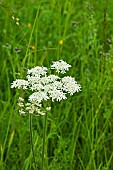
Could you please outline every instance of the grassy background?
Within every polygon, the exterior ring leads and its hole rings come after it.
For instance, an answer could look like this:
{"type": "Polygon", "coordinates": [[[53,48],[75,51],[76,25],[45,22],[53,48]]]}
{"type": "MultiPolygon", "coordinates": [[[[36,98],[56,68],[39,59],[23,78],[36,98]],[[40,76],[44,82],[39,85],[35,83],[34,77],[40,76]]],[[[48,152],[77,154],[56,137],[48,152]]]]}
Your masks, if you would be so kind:
{"type": "MultiPolygon", "coordinates": [[[[10,12],[0,5],[0,28],[0,71],[1,75],[0,80],[0,170],[34,170],[34,166],[31,151],[29,131],[29,117],[21,117],[18,113],[17,100],[22,91],[14,90],[10,89],[11,82],[17,78],[24,78],[27,70],[25,69],[38,65],[49,66],[52,61],[63,59],[73,66],[68,74],[75,77],[76,81],[80,83],[82,87],[82,91],[68,98],[68,100],[53,104],[52,112],[48,119],[48,128],[45,158],[45,170],[113,170],[113,122],[112,118],[113,114],[113,47],[112,43],[113,41],[113,11],[112,13],[113,3],[111,0],[107,1],[100,0],[96,1],[92,0],[87,1],[77,0],[43,0],[39,1],[31,0],[18,1],[14,0],[11,1],[3,0],[3,2],[10,10],[14,12],[14,15],[20,19],[20,27],[17,26],[10,16],[10,12]],[[21,48],[20,52],[14,49],[16,48],[21,48]],[[59,44],[60,40],[63,40],[63,44],[59,44]]],[[[33,140],[37,165],[39,170],[41,170],[42,140],[43,125],[44,117],[33,117],[33,140]]]]}

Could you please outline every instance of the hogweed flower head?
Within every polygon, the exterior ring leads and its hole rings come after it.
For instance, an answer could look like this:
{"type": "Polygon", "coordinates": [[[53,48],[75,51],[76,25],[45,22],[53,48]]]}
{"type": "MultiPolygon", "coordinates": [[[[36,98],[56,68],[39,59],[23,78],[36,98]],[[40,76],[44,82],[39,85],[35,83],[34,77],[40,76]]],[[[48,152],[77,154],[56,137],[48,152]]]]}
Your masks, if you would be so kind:
{"type": "MultiPolygon", "coordinates": [[[[67,98],[67,94],[73,95],[76,91],[77,92],[81,91],[81,85],[77,83],[73,77],[69,76],[65,76],[62,78],[57,75],[47,73],[49,72],[47,68],[45,67],[36,66],[36,67],[29,69],[28,70],[26,78],[26,80],[20,79],[15,80],[11,85],[11,88],[16,88],[20,89],[21,88],[25,90],[31,91],[30,95],[28,97],[28,101],[26,104],[24,99],[20,97],[19,99],[18,106],[20,107],[20,111],[19,111],[21,115],[25,115],[26,113],[33,114],[37,113],[40,115],[45,115],[46,110],[47,111],[50,111],[51,108],[50,107],[46,107],[45,111],[42,110],[42,104],[41,106],[42,101],[46,101],[51,100],[53,103],[56,99],[56,101],[66,100],[67,98]]],[[[52,69],[56,70],[56,72],[64,74],[67,70],[68,71],[71,66],[64,61],[62,60],[58,60],[60,61],[53,62],[53,63],[50,68],[52,71],[52,69]]]]}
{"type": "Polygon", "coordinates": [[[58,71],[58,73],[61,72],[63,74],[67,72],[65,71],[68,71],[71,66],[72,65],[67,64],[65,61],[61,60],[57,61],[52,63],[54,64],[51,65],[51,69],[55,69],[57,73],[58,71]]]}

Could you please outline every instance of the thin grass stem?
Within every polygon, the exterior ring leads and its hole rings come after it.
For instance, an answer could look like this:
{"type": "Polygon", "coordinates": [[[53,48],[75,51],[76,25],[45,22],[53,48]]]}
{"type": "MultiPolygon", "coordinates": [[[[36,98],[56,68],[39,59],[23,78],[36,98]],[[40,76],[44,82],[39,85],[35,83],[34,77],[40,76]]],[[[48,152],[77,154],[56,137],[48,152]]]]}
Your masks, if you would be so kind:
{"type": "Polygon", "coordinates": [[[37,170],[37,166],[35,158],[34,148],[33,143],[32,130],[32,115],[30,115],[29,118],[30,132],[30,139],[32,152],[34,165],[35,170],[37,170]]]}
{"type": "Polygon", "coordinates": [[[40,170],[44,170],[44,162],[45,148],[45,142],[46,136],[47,122],[47,113],[46,113],[44,121],[43,132],[43,139],[42,152],[42,169],[40,170]]]}

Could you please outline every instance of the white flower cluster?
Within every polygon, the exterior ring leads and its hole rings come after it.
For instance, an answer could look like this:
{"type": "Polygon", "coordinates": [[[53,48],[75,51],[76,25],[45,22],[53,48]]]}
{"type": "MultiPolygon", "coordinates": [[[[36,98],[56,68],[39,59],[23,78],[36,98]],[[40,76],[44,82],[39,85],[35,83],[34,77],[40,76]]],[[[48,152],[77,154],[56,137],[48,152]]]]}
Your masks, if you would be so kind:
{"type": "Polygon", "coordinates": [[[52,63],[54,64],[51,65],[51,69],[57,69],[55,70],[59,73],[60,72],[63,74],[67,72],[65,71],[68,71],[71,66],[72,65],[67,64],[65,61],[61,60],[57,61],[52,63]]]}
{"type": "MultiPolygon", "coordinates": [[[[20,112],[21,114],[25,112],[27,110],[25,109],[26,107],[28,111],[29,109],[29,113],[39,112],[38,113],[42,115],[45,113],[43,113],[41,114],[39,108],[42,101],[44,100],[46,101],[50,99],[54,102],[54,100],[59,101],[67,99],[66,93],[67,94],[68,92],[71,96],[72,95],[76,92],[78,92],[81,90],[81,86],[75,81],[75,79],[70,76],[65,76],[62,78],[58,77],[60,76],[54,75],[52,74],[48,75],[48,69],[45,67],[35,66],[37,67],[31,68],[33,69],[28,69],[26,80],[18,79],[12,82],[11,88],[19,88],[17,89],[23,88],[24,90],[28,89],[34,92],[29,96],[29,102],[28,104],[23,106],[22,100],[19,104],[22,107],[24,107],[24,111],[23,108],[20,112]],[[27,106],[28,105],[30,106],[27,106]]],[[[71,66],[64,61],[62,60],[54,62],[53,63],[51,66],[51,69],[55,69],[59,74],[59,72],[63,74],[67,71],[68,71],[71,66]]]]}
{"type": "Polygon", "coordinates": [[[19,89],[23,87],[23,89],[27,89],[28,85],[29,85],[28,81],[22,79],[18,79],[14,81],[13,80],[13,84],[12,82],[11,88],[18,88],[19,89]]]}

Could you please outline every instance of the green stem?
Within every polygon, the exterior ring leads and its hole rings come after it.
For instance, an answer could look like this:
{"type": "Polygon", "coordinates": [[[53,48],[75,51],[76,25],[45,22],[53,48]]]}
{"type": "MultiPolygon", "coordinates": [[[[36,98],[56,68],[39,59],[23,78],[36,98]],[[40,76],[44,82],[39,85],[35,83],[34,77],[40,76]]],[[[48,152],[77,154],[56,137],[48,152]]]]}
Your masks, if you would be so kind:
{"type": "Polygon", "coordinates": [[[32,115],[30,115],[29,118],[30,132],[30,139],[32,152],[34,165],[35,170],[37,170],[37,166],[36,163],[34,150],[33,143],[32,130],[32,115]]]}
{"type": "Polygon", "coordinates": [[[41,170],[45,169],[44,168],[44,160],[45,146],[45,140],[46,136],[47,122],[47,113],[46,113],[44,121],[43,134],[43,140],[42,153],[42,169],[41,170]]]}
{"type": "Polygon", "coordinates": [[[5,5],[1,2],[0,1],[0,5],[6,9],[10,14],[12,17],[13,13],[14,12],[10,12],[12,11],[5,5]]]}
{"type": "MultiPolygon", "coordinates": [[[[39,7],[38,7],[36,15],[33,26],[30,36],[29,40],[28,45],[25,56],[22,62],[22,65],[24,68],[25,64],[28,54],[29,48],[32,38],[33,34],[36,24],[39,13],[40,7],[41,7],[41,3],[40,1],[39,7]]],[[[27,63],[29,63],[28,61],[27,63]]]]}

